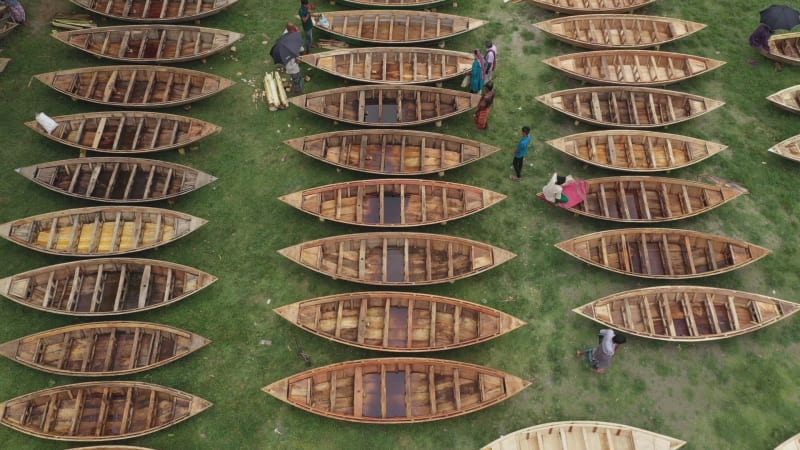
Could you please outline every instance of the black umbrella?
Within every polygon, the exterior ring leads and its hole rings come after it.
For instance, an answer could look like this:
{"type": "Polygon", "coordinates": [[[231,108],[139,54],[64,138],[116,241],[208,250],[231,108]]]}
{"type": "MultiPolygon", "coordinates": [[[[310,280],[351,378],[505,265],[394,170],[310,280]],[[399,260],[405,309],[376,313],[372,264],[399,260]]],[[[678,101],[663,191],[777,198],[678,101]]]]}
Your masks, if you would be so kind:
{"type": "Polygon", "coordinates": [[[303,43],[303,39],[300,32],[290,32],[282,35],[271,49],[270,54],[276,64],[284,64],[293,58],[299,57],[303,43]]]}
{"type": "Polygon", "coordinates": [[[785,5],[773,5],[760,12],[760,22],[768,26],[773,31],[781,29],[790,30],[794,27],[800,24],[800,12],[792,7],[785,5]]]}

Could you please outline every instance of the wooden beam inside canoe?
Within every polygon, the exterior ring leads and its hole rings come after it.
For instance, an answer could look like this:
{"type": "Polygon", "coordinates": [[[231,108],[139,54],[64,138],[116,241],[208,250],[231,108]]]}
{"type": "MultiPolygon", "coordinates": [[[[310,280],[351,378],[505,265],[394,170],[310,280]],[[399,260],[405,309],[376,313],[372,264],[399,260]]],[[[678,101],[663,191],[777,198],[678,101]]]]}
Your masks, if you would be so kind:
{"type": "Polygon", "coordinates": [[[713,302],[710,292],[706,292],[704,296],[704,304],[706,308],[708,316],[711,320],[710,320],[712,327],[712,332],[716,334],[724,333],[720,325],[713,302]]]}
{"type": "Polygon", "coordinates": [[[696,274],[698,273],[694,263],[694,259],[692,250],[692,246],[690,240],[688,236],[684,236],[683,242],[684,246],[685,258],[688,264],[688,267],[691,274],[696,274]]]}
{"type": "Polygon", "coordinates": [[[336,395],[338,380],[337,371],[331,371],[329,385],[329,411],[333,412],[337,409],[335,407],[336,405],[336,395]]]}
{"type": "Polygon", "coordinates": [[[428,387],[429,401],[431,413],[432,416],[437,414],[436,390],[435,377],[435,367],[431,363],[428,367],[428,387]]]}

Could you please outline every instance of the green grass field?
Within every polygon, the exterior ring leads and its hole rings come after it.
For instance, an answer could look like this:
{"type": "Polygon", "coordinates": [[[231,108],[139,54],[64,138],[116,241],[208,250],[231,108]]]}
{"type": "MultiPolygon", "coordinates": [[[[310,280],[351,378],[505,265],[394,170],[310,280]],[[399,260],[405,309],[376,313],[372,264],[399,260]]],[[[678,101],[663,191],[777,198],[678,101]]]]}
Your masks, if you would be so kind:
{"type": "MultiPolygon", "coordinates": [[[[267,70],[275,70],[267,51],[297,10],[299,1],[241,0],[229,10],[202,21],[202,25],[246,33],[235,49],[186,66],[234,79],[238,84],[218,96],[170,112],[204,119],[225,127],[222,132],[181,153],[174,151],[151,156],[196,167],[219,177],[218,181],[171,204],[154,204],[209,219],[208,225],[176,243],[135,256],[173,261],[202,269],[220,277],[216,285],[174,306],[121,318],[158,322],[203,334],[214,344],[169,366],[128,378],[175,387],[211,400],[214,406],[188,422],[125,444],[164,449],[271,449],[275,448],[474,449],[516,429],[553,421],[586,420],[618,422],[687,440],[686,449],[771,449],[800,430],[797,343],[800,319],[791,318],[755,333],[717,342],[687,345],[630,338],[607,373],[593,374],[574,352],[595,342],[599,325],[570,312],[575,307],[614,292],[662,284],[589,267],[557,250],[552,244],[582,234],[619,226],[557,211],[533,197],[554,171],[587,178],[612,174],[568,158],[544,144],[545,140],[590,129],[536,102],[535,95],[581,85],[540,63],[543,58],[579,50],[546,37],[532,25],[554,15],[531,5],[469,0],[447,5],[439,11],[490,20],[491,24],[447,42],[447,48],[468,51],[492,37],[499,46],[498,91],[488,133],[475,132],[469,113],[423,129],[477,139],[502,147],[502,153],[446,174],[444,180],[471,184],[507,194],[508,199],[486,211],[449,224],[421,229],[479,240],[516,252],[519,257],[489,272],[459,282],[414,290],[479,302],[527,320],[528,325],[504,337],[467,349],[425,355],[487,365],[532,381],[533,385],[512,399],[478,413],[435,423],[397,426],[362,425],[330,420],[291,407],[259,391],[262,386],[308,368],[299,352],[309,356],[312,366],[383,355],[331,343],[299,330],[273,313],[272,308],[310,297],[371,289],[313,273],[279,256],[275,250],[307,240],[364,230],[317,220],[276,200],[279,195],[328,183],[367,178],[308,158],[282,144],[283,139],[346,128],[297,109],[273,112],[251,98],[267,70]],[[521,183],[510,182],[512,153],[522,125],[531,125],[533,140],[521,183]]],[[[798,220],[795,212],[798,165],[767,152],[768,147],[797,133],[798,117],[770,105],[764,97],[800,81],[800,68],[787,66],[780,72],[748,46],[747,37],[758,24],[758,11],[771,2],[662,0],[639,13],[683,18],[707,24],[709,28],[661,49],[726,60],[722,69],[670,87],[726,101],[724,108],[663,131],[720,142],[730,146],[723,154],[668,175],[692,180],[711,174],[740,183],[751,193],[709,213],[667,226],[717,233],[767,246],[774,254],[739,271],[689,282],[693,284],[734,288],[798,302],[798,220]]],[[[13,168],[77,156],[77,151],[48,141],[22,125],[41,110],[51,116],[103,109],[73,101],[32,79],[32,75],[61,69],[110,64],[73,50],[49,37],[49,20],[55,12],[80,12],[65,0],[24,1],[30,22],[0,43],[3,57],[13,59],[0,77],[0,151],[3,173],[0,177],[0,223],[55,210],[92,205],[42,189],[12,172],[13,168]]],[[[82,320],[47,314],[0,299],[0,342],[82,320]]],[[[45,388],[87,380],[45,374],[4,359],[0,363],[0,401],[45,388]]],[[[0,277],[65,261],[2,241],[0,277]]],[[[58,449],[77,446],[42,440],[0,426],[0,449],[58,449]]],[[[307,92],[350,84],[304,66],[307,92]]],[[[340,8],[324,2],[318,12],[340,8]]],[[[459,79],[446,86],[458,89],[459,79]]]]}

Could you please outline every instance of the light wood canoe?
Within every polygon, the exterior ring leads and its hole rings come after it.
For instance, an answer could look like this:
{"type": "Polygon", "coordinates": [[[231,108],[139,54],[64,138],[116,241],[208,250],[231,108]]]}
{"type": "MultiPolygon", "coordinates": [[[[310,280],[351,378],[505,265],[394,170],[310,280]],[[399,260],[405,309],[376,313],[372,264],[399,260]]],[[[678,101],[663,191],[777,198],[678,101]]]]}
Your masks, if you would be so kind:
{"type": "Polygon", "coordinates": [[[452,0],[336,0],[336,3],[350,7],[369,9],[429,9],[437,7],[446,3],[452,0]]]}
{"type": "Polygon", "coordinates": [[[80,158],[42,163],[17,169],[17,173],[40,185],[56,192],[74,197],[112,203],[136,203],[169,199],[194,191],[216,180],[214,176],[187,166],[158,160],[124,157],[103,157],[101,158],[80,158]]]}
{"type": "Polygon", "coordinates": [[[628,130],[602,130],[573,134],[546,142],[554,148],[585,163],[608,169],[630,172],[651,172],[668,171],[689,166],[704,160],[726,149],[727,145],[680,135],[650,131],[628,130]]]}
{"type": "Polygon", "coordinates": [[[515,257],[514,253],[488,244],[446,235],[405,232],[373,232],[335,236],[306,242],[279,250],[280,254],[305,267],[331,277],[359,283],[386,286],[415,286],[451,282],[483,272],[499,265],[515,257]]]}
{"type": "Polygon", "coordinates": [[[153,450],[153,449],[142,447],[137,446],[117,445],[102,445],[96,446],[74,448],[66,449],[69,450],[153,450]]]}
{"type": "Polygon", "coordinates": [[[767,97],[768,100],[780,108],[793,113],[800,113],[800,84],[783,89],[767,97]]]}
{"type": "MultiPolygon", "coordinates": [[[[673,178],[645,176],[615,176],[584,180],[587,184],[586,198],[580,204],[566,209],[574,213],[598,219],[630,223],[656,223],[683,219],[704,213],[738,197],[743,192],[718,185],[673,178]]],[[[538,197],[544,197],[539,192],[538,197]]]]}
{"type": "Polygon", "coordinates": [[[204,219],[180,212],[157,208],[134,206],[102,206],[63,210],[11,221],[0,225],[0,236],[25,247],[42,252],[56,255],[77,257],[112,256],[155,248],[185,236],[207,223],[204,219]]]}
{"type": "Polygon", "coordinates": [[[703,232],[668,228],[625,228],[592,233],[576,237],[556,244],[557,248],[591,265],[622,274],[655,279],[683,279],[703,277],[728,272],[745,266],[771,253],[768,249],[743,241],[703,232]]]}
{"type": "Polygon", "coordinates": [[[483,210],[505,199],[506,195],[485,189],[464,184],[422,179],[375,179],[344,182],[299,191],[279,197],[280,200],[300,210],[323,219],[354,225],[382,227],[407,227],[446,223],[451,220],[459,219],[483,210]]]}
{"type": "Polygon", "coordinates": [[[545,64],[571,77],[594,84],[606,85],[661,86],[679,82],[711,71],[725,64],[725,62],[704,57],[678,53],[640,49],[628,50],[611,49],[574,53],[556,56],[543,60],[545,64]]]}
{"type": "Polygon", "coordinates": [[[530,3],[540,8],[564,14],[616,14],[628,12],[653,4],[656,0],[529,0],[530,3]]]}
{"type": "Polygon", "coordinates": [[[131,0],[69,0],[74,4],[93,12],[110,18],[129,22],[152,23],[169,23],[193,21],[216,14],[239,1],[237,0],[157,0],[153,1],[131,0]]]}
{"type": "Polygon", "coordinates": [[[35,75],[38,80],[57,91],[76,99],[103,105],[132,108],[163,108],[183,105],[209,97],[224,90],[235,83],[231,80],[215,75],[193,70],[167,66],[135,65],[118,65],[116,66],[101,66],[64,70],[35,75]]]}
{"type": "Polygon", "coordinates": [[[0,5],[0,40],[1,40],[8,36],[19,24],[12,19],[6,5],[0,5]]]}
{"type": "Polygon", "coordinates": [[[71,376],[108,376],[125,375],[141,372],[165,365],[183,357],[209,344],[209,340],[199,335],[176,328],[155,323],[114,321],[116,322],[94,322],[68,326],[38,333],[0,344],[0,354],[21,364],[50,373],[71,376]]]}
{"type": "Polygon", "coordinates": [[[343,362],[309,370],[283,379],[264,387],[263,391],[293,406],[329,418],[362,423],[385,424],[417,423],[451,418],[489,407],[509,398],[528,386],[529,382],[501,371],[468,363],[428,358],[397,357],[368,359],[343,362]]]}
{"type": "Polygon", "coordinates": [[[158,431],[183,421],[209,408],[213,404],[206,400],[179,390],[144,382],[122,381],[96,381],[66,385],[42,390],[12,399],[0,404],[0,422],[13,429],[36,437],[64,441],[87,441],[98,442],[134,438],[158,431]]]}
{"type": "Polygon", "coordinates": [[[463,113],[476,107],[480,100],[480,95],[463,91],[415,85],[364,85],[336,88],[292,97],[288,100],[295,105],[308,111],[333,120],[361,126],[390,127],[412,126],[435,122],[463,113]]]}
{"type": "Polygon", "coordinates": [[[170,63],[183,62],[206,58],[231,46],[244,35],[230,31],[205,27],[162,24],[140,25],[112,26],[66,31],[53,34],[54,38],[68,45],[98,57],[130,63],[170,63]]]}
{"type": "Polygon", "coordinates": [[[698,23],[680,19],[647,15],[619,14],[592,14],[559,17],[534,24],[537,28],[554,38],[578,47],[593,49],[615,48],[638,49],[657,47],[664,44],[690,35],[705,28],[705,24],[698,23]]]}
{"type": "Polygon", "coordinates": [[[214,124],[197,119],[168,113],[129,111],[105,111],[107,112],[82,113],[51,117],[59,125],[50,134],[35,120],[24,123],[31,129],[48,138],[60,143],[83,150],[114,154],[138,154],[168,150],[191,145],[215,133],[219,132],[222,128],[214,124]]]}
{"type": "Polygon", "coordinates": [[[800,432],[782,443],[773,450],[800,450],[800,432]]]}
{"type": "Polygon", "coordinates": [[[326,339],[343,344],[370,350],[397,352],[420,352],[445,350],[473,345],[500,336],[523,326],[525,322],[501,311],[463,300],[427,294],[380,291],[382,292],[356,292],[315,298],[294,303],[277,308],[275,312],[296,326],[326,339]]]}
{"type": "Polygon", "coordinates": [[[728,289],[696,286],[677,286],[671,285],[631,290],[609,295],[572,310],[574,312],[607,326],[639,337],[682,342],[700,342],[733,337],[761,329],[797,312],[800,305],[771,297],[728,289]]]}
{"type": "Polygon", "coordinates": [[[99,258],[52,265],[20,273],[0,280],[0,294],[19,304],[47,312],[80,317],[98,317],[139,312],[173,304],[204,289],[218,280],[215,276],[191,267],[165,261],[137,258],[99,258]]]}
{"type": "Polygon", "coordinates": [[[768,151],[788,159],[795,161],[800,162],[800,133],[783,141],[769,148],[768,151]]]}
{"type": "Polygon", "coordinates": [[[619,86],[594,86],[557,91],[535,97],[537,100],[553,109],[590,124],[607,127],[632,128],[647,128],[664,127],[695,118],[723,106],[725,102],[701,96],[678,91],[645,87],[619,86]]]}
{"type": "Polygon", "coordinates": [[[440,83],[445,80],[470,73],[474,59],[473,54],[436,48],[404,47],[372,47],[368,48],[348,48],[299,56],[299,60],[314,67],[343,78],[361,82],[384,84],[405,84],[440,83]]]}
{"type": "Polygon", "coordinates": [[[481,142],[437,133],[399,129],[363,129],[328,132],[286,140],[285,144],[306,155],[324,162],[340,167],[376,175],[399,176],[417,176],[438,173],[443,176],[445,171],[468,164],[498,152],[501,148],[481,142]]]}
{"type": "Polygon", "coordinates": [[[325,29],[315,22],[315,27],[346,41],[357,43],[368,43],[385,45],[414,44],[444,40],[473,30],[488,22],[482,20],[449,14],[421,11],[391,10],[345,10],[325,12],[325,16],[331,25],[325,29]]]}
{"type": "Polygon", "coordinates": [[[768,58],[773,59],[785,64],[800,65],[800,32],[786,33],[775,34],[771,36],[768,42],[769,47],[769,51],[762,51],[761,53],[768,58]]]}
{"type": "Polygon", "coordinates": [[[482,450],[541,450],[550,449],[573,450],[616,449],[635,450],[677,450],[687,442],[649,431],[621,424],[593,421],[566,421],[542,424],[518,430],[501,437],[483,447],[482,450]]]}

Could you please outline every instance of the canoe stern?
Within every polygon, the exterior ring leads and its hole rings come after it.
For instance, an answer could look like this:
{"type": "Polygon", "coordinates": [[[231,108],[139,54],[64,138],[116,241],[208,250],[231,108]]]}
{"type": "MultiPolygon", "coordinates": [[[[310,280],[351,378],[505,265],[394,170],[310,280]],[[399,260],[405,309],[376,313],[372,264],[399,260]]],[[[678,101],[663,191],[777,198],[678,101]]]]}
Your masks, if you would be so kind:
{"type": "Polygon", "coordinates": [[[297,302],[277,308],[273,309],[274,312],[285,319],[291,323],[296,325],[299,315],[299,305],[297,302]]]}

